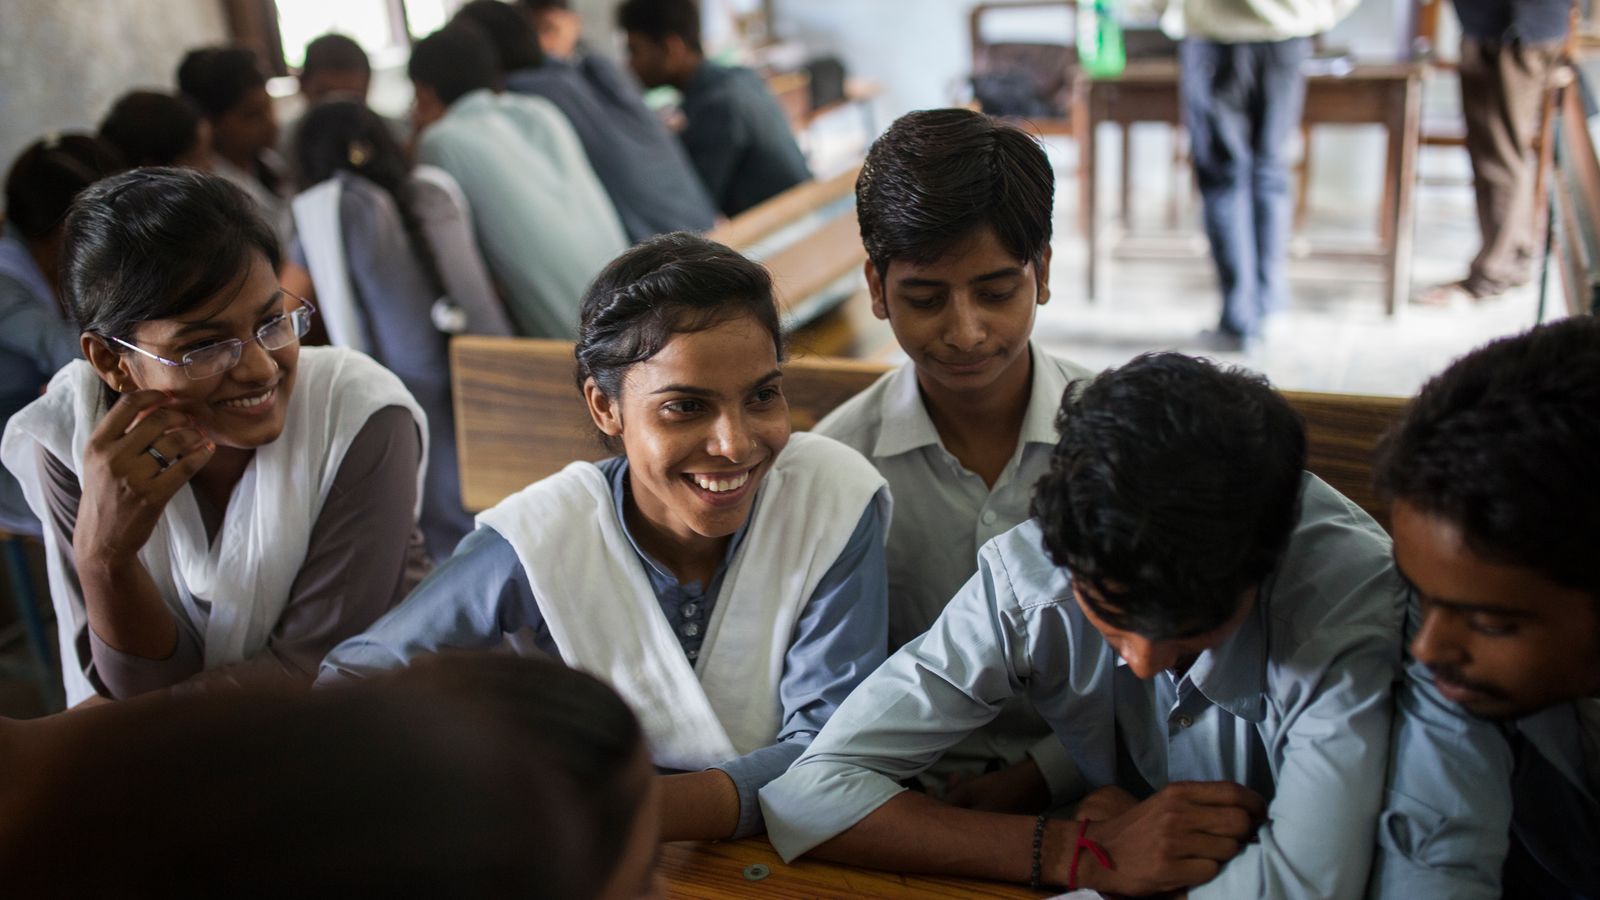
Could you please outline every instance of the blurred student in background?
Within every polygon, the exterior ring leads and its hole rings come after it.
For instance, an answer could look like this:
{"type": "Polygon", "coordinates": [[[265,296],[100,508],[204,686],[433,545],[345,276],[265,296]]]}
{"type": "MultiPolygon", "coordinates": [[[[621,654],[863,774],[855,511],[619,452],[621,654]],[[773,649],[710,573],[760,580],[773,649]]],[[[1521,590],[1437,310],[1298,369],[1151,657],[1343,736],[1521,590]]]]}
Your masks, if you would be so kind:
{"type": "Polygon", "coordinates": [[[784,114],[760,76],[750,69],[707,62],[700,43],[701,21],[696,0],[628,0],[617,8],[618,25],[626,32],[629,64],[645,87],[669,85],[683,92],[682,111],[686,123],[679,136],[700,176],[723,215],[731,217],[812,177],[784,114]]]}
{"type": "Polygon", "coordinates": [[[636,241],[671,231],[708,231],[717,214],[679,143],[643,104],[636,91],[619,89],[584,75],[581,68],[566,58],[546,55],[525,14],[501,0],[473,0],[458,10],[455,20],[475,23],[495,42],[501,66],[501,77],[506,90],[546,98],[566,116],[583,145],[585,153],[613,203],[629,239],[636,241]]]}
{"type": "MultiPolygon", "coordinates": [[[[113,146],[85,134],[50,135],[28,146],[13,163],[5,181],[4,225],[0,227],[0,429],[18,411],[35,400],[56,371],[79,356],[79,332],[61,302],[60,267],[64,220],[75,196],[94,182],[122,169],[122,160],[113,146]]],[[[40,534],[40,523],[28,506],[13,474],[0,468],[0,528],[17,533],[40,534]]]]}
{"type": "Polygon", "coordinates": [[[407,69],[414,86],[417,161],[443,169],[457,181],[470,205],[480,246],[491,270],[502,286],[510,318],[521,335],[569,339],[577,337],[579,303],[591,279],[629,244],[611,202],[595,174],[571,125],[558,109],[540,97],[496,93],[500,67],[493,44],[477,26],[460,21],[417,42],[407,69]]]}
{"type": "Polygon", "coordinates": [[[221,46],[194,49],[184,56],[177,71],[178,90],[196,103],[212,126],[212,154],[209,169],[247,192],[276,232],[281,244],[286,244],[293,231],[289,210],[290,185],[283,160],[276,150],[279,132],[275,109],[266,88],[266,79],[252,51],[241,47],[221,46]]]}
{"type": "Polygon", "coordinates": [[[310,110],[300,124],[294,156],[302,193],[294,201],[297,235],[289,253],[294,266],[308,270],[332,343],[366,352],[397,374],[428,415],[430,449],[420,525],[433,558],[444,559],[474,526],[460,499],[447,344],[451,333],[511,335],[511,325],[482,261],[459,188],[446,172],[428,166],[412,167],[382,118],[358,101],[330,100],[310,110]]]}
{"type": "Polygon", "coordinates": [[[167,166],[207,168],[212,154],[211,126],[193,102],[183,97],[160,91],[136,90],[125,94],[115,102],[100,123],[98,136],[116,148],[130,167],[167,166]]]}

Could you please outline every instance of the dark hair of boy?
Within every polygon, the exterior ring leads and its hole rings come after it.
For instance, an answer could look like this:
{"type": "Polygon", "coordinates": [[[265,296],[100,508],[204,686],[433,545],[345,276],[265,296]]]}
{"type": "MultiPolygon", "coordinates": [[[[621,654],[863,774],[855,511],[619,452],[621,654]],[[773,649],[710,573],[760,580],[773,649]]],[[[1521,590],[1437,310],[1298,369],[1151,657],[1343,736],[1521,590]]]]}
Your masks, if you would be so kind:
{"type": "Polygon", "coordinates": [[[306,46],[304,61],[298,76],[303,81],[324,73],[334,72],[371,73],[370,60],[358,43],[349,37],[341,34],[329,33],[317,37],[306,46]]]}
{"type": "Polygon", "coordinates": [[[250,196],[224,178],[189,169],[145,168],[103,180],[81,193],[66,218],[63,254],[63,297],[83,331],[126,340],[140,321],[178,316],[241,279],[257,254],[276,269],[280,251],[275,231],[263,220],[250,196]]]}
{"type": "Polygon", "coordinates": [[[202,115],[193,102],[183,97],[157,91],[133,91],[122,96],[111,108],[99,126],[99,136],[117,148],[127,163],[132,166],[168,166],[194,149],[200,138],[202,115]]]}
{"type": "Polygon", "coordinates": [[[1381,493],[1456,526],[1472,553],[1490,562],[1530,569],[1560,585],[1587,593],[1600,604],[1600,568],[1595,565],[1594,535],[1600,534],[1600,479],[1594,474],[1600,445],[1600,318],[1581,316],[1534,328],[1524,334],[1497,340],[1465,356],[1425,384],[1402,423],[1380,445],[1374,474],[1381,493]]]}
{"type": "Polygon", "coordinates": [[[519,5],[531,12],[537,12],[549,10],[571,10],[570,0],[518,0],[519,5]]]}
{"type": "Polygon", "coordinates": [[[481,89],[494,89],[498,82],[500,65],[493,42],[475,25],[465,22],[455,22],[420,40],[414,45],[408,65],[408,76],[413,82],[430,88],[447,107],[469,92],[481,89]]]}
{"type": "Polygon", "coordinates": [[[726,246],[686,232],[674,232],[643,241],[612,261],[595,279],[581,303],[579,337],[575,346],[576,382],[580,389],[591,378],[606,397],[619,398],[628,369],[656,355],[675,334],[702,331],[745,314],[754,317],[772,337],[778,359],[784,359],[784,342],[769,274],[763,267],[726,246]]]}
{"type": "Polygon", "coordinates": [[[1054,174],[1039,141],[1014,127],[969,109],[938,109],[909,113],[894,122],[869,150],[856,184],[857,214],[863,244],[880,277],[886,277],[890,262],[898,259],[924,265],[933,262],[985,225],[992,228],[1001,245],[1019,261],[1032,262],[1039,271],[1052,235],[1054,174]]]}
{"type": "Polygon", "coordinates": [[[264,87],[267,79],[259,67],[255,55],[248,49],[237,47],[209,47],[191,50],[182,60],[176,73],[179,90],[192,99],[209,118],[218,118],[236,106],[251,90],[264,87]]]}
{"type": "Polygon", "coordinates": [[[14,161],[7,175],[4,188],[5,220],[28,241],[48,240],[64,222],[75,197],[94,183],[125,168],[125,162],[116,148],[107,141],[85,134],[49,135],[29,145],[14,161]]]}
{"type": "Polygon", "coordinates": [[[1152,353],[1067,390],[1057,421],[1060,435],[1048,472],[1037,484],[1030,512],[1039,520],[1047,555],[1094,591],[1082,593],[1093,614],[1115,627],[1155,640],[1198,636],[1223,625],[1238,611],[1245,592],[1258,585],[1279,562],[1294,528],[1306,452],[1303,424],[1288,402],[1259,375],[1174,353],[1152,353]]]}
{"type": "Polygon", "coordinates": [[[639,34],[659,43],[670,35],[680,37],[688,49],[697,54],[703,53],[700,40],[701,22],[698,4],[695,0],[628,0],[617,7],[617,25],[623,31],[639,34]]]}
{"type": "Polygon", "coordinates": [[[541,66],[545,60],[537,36],[526,15],[502,0],[472,0],[457,10],[451,21],[451,25],[466,23],[476,26],[494,44],[502,76],[508,73],[541,66]]]}

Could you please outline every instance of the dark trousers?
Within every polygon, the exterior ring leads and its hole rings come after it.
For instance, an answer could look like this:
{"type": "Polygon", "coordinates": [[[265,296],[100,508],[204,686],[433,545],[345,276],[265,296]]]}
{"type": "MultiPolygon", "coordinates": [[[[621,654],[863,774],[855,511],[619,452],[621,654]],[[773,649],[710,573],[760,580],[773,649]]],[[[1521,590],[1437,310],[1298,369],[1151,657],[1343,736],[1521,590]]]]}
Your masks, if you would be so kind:
{"type": "Polygon", "coordinates": [[[1203,202],[1204,222],[1223,297],[1220,329],[1238,335],[1258,334],[1267,315],[1287,304],[1287,250],[1292,215],[1287,154],[1289,139],[1302,118],[1306,85],[1300,66],[1309,52],[1309,39],[1299,38],[1279,42],[1225,43],[1186,38],[1180,45],[1180,89],[1184,124],[1190,136],[1195,171],[1203,202]]]}
{"type": "Polygon", "coordinates": [[[1540,230],[1536,223],[1534,188],[1536,165],[1533,149],[1550,72],[1560,55],[1561,41],[1529,45],[1462,38],[1459,72],[1467,147],[1472,166],[1481,241],[1481,247],[1470,268],[1466,288],[1476,295],[1492,295],[1531,280],[1540,230]]]}

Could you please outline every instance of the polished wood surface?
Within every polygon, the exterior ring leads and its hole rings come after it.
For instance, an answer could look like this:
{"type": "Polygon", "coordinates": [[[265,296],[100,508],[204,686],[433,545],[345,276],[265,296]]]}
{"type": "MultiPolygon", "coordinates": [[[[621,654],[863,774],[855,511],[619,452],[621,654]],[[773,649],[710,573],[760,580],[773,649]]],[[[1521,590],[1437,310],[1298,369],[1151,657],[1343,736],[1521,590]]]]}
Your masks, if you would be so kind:
{"type": "MultiPolygon", "coordinates": [[[[572,343],[560,341],[509,338],[461,337],[450,342],[463,504],[470,510],[484,510],[524,486],[556,472],[575,459],[598,460],[610,454],[600,443],[573,379],[572,343]]],[[[1397,398],[1285,392],[1307,425],[1308,468],[1386,525],[1388,511],[1369,485],[1372,451],[1380,435],[1403,415],[1407,401],[1397,398]]],[[[889,369],[881,362],[819,357],[794,358],[785,368],[784,388],[795,430],[808,430],[823,417],[889,369]]]]}
{"type": "MultiPolygon", "coordinates": [[[[1359,65],[1348,75],[1309,75],[1302,127],[1330,124],[1377,124],[1385,127],[1388,137],[1383,198],[1380,204],[1377,251],[1336,254],[1340,257],[1380,263],[1385,274],[1384,305],[1390,314],[1406,302],[1410,289],[1413,199],[1420,119],[1422,66],[1412,63],[1359,65]]],[[[1075,81],[1075,136],[1080,156],[1078,180],[1081,225],[1089,245],[1085,278],[1090,299],[1100,295],[1102,244],[1096,185],[1097,153],[1092,137],[1103,122],[1127,127],[1140,122],[1160,122],[1181,128],[1181,109],[1178,87],[1178,63],[1174,60],[1133,60],[1117,77],[1075,81]]]]}
{"type": "Polygon", "coordinates": [[[719,225],[707,234],[708,238],[742,251],[807,215],[821,210],[833,202],[852,195],[860,167],[856,166],[831,178],[804,182],[762,203],[719,225]]]}
{"type": "Polygon", "coordinates": [[[670,897],[709,900],[759,897],[774,900],[800,900],[804,898],[1039,898],[1055,892],[1033,892],[1022,886],[953,878],[902,875],[803,859],[786,866],[764,837],[717,843],[679,843],[663,845],[660,866],[670,897]]]}

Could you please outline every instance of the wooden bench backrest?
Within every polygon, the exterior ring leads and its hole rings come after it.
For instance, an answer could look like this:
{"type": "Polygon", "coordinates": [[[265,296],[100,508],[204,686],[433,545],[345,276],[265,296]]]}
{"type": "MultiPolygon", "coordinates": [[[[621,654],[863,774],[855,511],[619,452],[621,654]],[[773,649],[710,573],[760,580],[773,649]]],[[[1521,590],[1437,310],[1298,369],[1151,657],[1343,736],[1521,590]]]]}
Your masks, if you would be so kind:
{"type": "MultiPolygon", "coordinates": [[[[610,455],[601,444],[574,383],[572,346],[569,342],[511,338],[462,337],[451,341],[451,361],[463,501],[468,510],[483,510],[526,485],[556,472],[574,459],[597,460],[610,455]]],[[[1378,437],[1403,415],[1405,399],[1312,393],[1285,392],[1307,424],[1308,468],[1387,525],[1387,511],[1370,486],[1370,457],[1378,437]]],[[[832,358],[799,358],[786,364],[784,386],[796,430],[810,429],[832,409],[874,381],[888,368],[882,363],[832,358]]]]}

